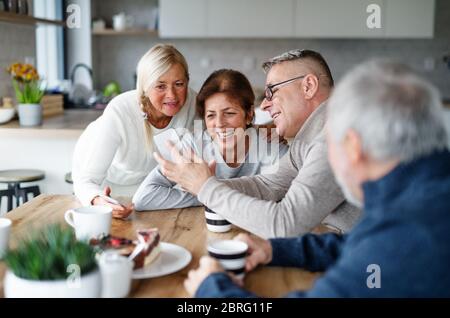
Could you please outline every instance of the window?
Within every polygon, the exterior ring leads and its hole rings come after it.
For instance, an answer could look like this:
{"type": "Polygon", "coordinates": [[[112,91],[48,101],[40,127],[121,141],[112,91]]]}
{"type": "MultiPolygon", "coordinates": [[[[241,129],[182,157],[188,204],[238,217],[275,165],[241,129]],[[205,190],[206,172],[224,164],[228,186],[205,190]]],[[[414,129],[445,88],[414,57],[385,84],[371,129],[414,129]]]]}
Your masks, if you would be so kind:
{"type": "MultiPolygon", "coordinates": [[[[64,78],[64,57],[63,34],[63,28],[55,25],[41,24],[36,29],[36,66],[40,74],[47,82],[47,88],[50,89],[57,87],[64,78]]],[[[34,8],[33,16],[53,20],[63,20],[63,0],[34,0],[33,4],[34,8]]]]}

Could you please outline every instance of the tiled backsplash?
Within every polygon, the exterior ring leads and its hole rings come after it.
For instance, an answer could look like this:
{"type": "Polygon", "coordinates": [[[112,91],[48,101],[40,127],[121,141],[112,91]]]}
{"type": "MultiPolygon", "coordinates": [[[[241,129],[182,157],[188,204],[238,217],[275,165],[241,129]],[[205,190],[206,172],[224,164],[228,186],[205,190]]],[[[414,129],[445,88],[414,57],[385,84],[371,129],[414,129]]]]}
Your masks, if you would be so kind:
{"type": "MultiPolygon", "coordinates": [[[[442,61],[444,54],[450,51],[450,0],[436,0],[435,38],[430,40],[348,40],[274,39],[179,39],[165,40],[143,36],[115,37],[96,37],[93,46],[94,53],[93,58],[94,71],[97,86],[102,87],[109,81],[116,80],[127,90],[134,87],[134,81],[133,77],[138,60],[154,43],[165,42],[174,44],[186,57],[190,66],[191,86],[198,90],[203,82],[212,71],[221,68],[233,68],[244,72],[249,78],[254,86],[260,87],[264,85],[265,77],[260,66],[263,60],[294,48],[309,48],[321,52],[329,63],[336,81],[354,65],[370,58],[376,57],[391,58],[406,62],[432,81],[441,91],[444,96],[450,97],[450,71],[442,61]],[[435,65],[432,70],[426,70],[425,65],[430,62],[435,65]]],[[[113,0],[107,3],[99,2],[93,11],[102,16],[106,16],[120,12],[133,13],[131,8],[123,8],[123,1],[113,0]]],[[[142,11],[149,10],[154,1],[146,3],[142,0],[127,1],[126,7],[139,2],[142,6],[142,11]]]]}
{"type": "Polygon", "coordinates": [[[408,63],[439,87],[443,94],[450,97],[450,71],[441,60],[445,52],[450,50],[450,40],[371,40],[222,40],[196,39],[189,40],[183,39],[167,41],[146,38],[130,37],[119,41],[111,38],[101,38],[96,44],[97,51],[101,53],[95,55],[94,70],[98,85],[103,85],[112,80],[118,80],[125,89],[131,89],[133,85],[133,76],[137,62],[142,54],[155,43],[162,42],[172,43],[184,54],[188,61],[190,69],[192,87],[198,89],[211,72],[220,68],[231,68],[239,70],[246,74],[254,86],[263,86],[265,77],[260,65],[266,59],[294,48],[307,48],[316,50],[322,53],[329,64],[336,81],[347,71],[356,64],[370,58],[380,57],[396,59],[408,63]],[[427,71],[423,68],[427,58],[432,58],[434,63],[434,70],[427,71]]]}
{"type": "Polygon", "coordinates": [[[25,57],[35,57],[36,53],[35,46],[35,30],[34,26],[21,25],[5,23],[0,22],[0,97],[5,96],[13,96],[13,90],[9,74],[7,74],[5,70],[10,63],[17,61],[25,61],[25,57]]]}

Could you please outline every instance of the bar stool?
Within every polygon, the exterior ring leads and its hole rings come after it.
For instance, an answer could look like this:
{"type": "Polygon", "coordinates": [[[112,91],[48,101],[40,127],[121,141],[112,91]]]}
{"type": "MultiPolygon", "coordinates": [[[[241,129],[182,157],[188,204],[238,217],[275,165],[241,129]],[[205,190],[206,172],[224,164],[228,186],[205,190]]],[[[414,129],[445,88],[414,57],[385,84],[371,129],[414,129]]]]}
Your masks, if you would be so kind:
{"type": "Polygon", "coordinates": [[[45,172],[40,170],[18,169],[13,170],[0,170],[0,183],[6,183],[8,187],[6,190],[0,190],[0,204],[2,198],[5,197],[7,198],[7,211],[11,211],[13,208],[13,201],[15,197],[16,207],[20,206],[20,198],[22,198],[22,203],[28,202],[28,195],[31,193],[35,197],[39,195],[40,191],[39,186],[34,186],[22,187],[21,183],[38,181],[45,179],[45,172]]]}
{"type": "MultiPolygon", "coordinates": [[[[72,173],[70,172],[69,172],[65,174],[64,179],[66,183],[73,185],[72,173]]],[[[72,189],[72,194],[74,194],[73,190],[73,186],[72,189]]]]}
{"type": "Polygon", "coordinates": [[[69,172],[65,174],[65,182],[70,183],[68,184],[73,184],[73,181],[71,172],[69,172]]]}

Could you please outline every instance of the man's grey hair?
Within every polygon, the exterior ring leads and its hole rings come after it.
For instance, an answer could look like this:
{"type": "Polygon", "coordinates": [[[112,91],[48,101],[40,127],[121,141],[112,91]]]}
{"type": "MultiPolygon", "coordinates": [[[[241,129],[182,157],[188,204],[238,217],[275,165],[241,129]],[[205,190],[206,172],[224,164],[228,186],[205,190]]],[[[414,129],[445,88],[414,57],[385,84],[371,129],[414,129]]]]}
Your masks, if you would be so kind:
{"type": "Polygon", "coordinates": [[[381,161],[395,159],[406,162],[448,147],[448,137],[443,119],[443,108],[438,90],[429,83],[417,75],[408,67],[399,63],[383,60],[373,60],[360,65],[345,76],[337,86],[328,103],[328,127],[331,138],[337,141],[342,141],[349,129],[353,129],[361,138],[364,152],[373,159],[381,161]]]}
{"type": "Polygon", "coordinates": [[[323,76],[328,80],[326,84],[330,87],[334,87],[334,81],[329,67],[327,63],[321,54],[315,51],[303,49],[304,50],[296,49],[295,50],[291,50],[280,55],[272,58],[262,64],[262,67],[265,73],[268,73],[273,66],[280,63],[289,61],[302,60],[310,60],[315,63],[317,67],[320,71],[320,74],[314,74],[318,77],[323,76]]]}

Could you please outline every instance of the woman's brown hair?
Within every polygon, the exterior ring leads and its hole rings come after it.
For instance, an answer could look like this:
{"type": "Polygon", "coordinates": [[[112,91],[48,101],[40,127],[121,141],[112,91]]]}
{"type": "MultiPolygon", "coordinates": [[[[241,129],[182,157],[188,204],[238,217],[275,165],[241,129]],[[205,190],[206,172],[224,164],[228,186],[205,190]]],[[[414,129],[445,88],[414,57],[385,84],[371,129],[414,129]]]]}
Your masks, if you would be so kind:
{"type": "Polygon", "coordinates": [[[249,81],[245,75],[238,71],[230,69],[221,69],[216,71],[215,71],[206,79],[199,92],[196,99],[196,110],[198,115],[202,118],[204,118],[205,112],[205,101],[214,94],[221,93],[225,94],[230,99],[237,102],[242,107],[245,112],[246,116],[250,115],[250,123],[254,117],[254,109],[255,95],[249,81]]]}

